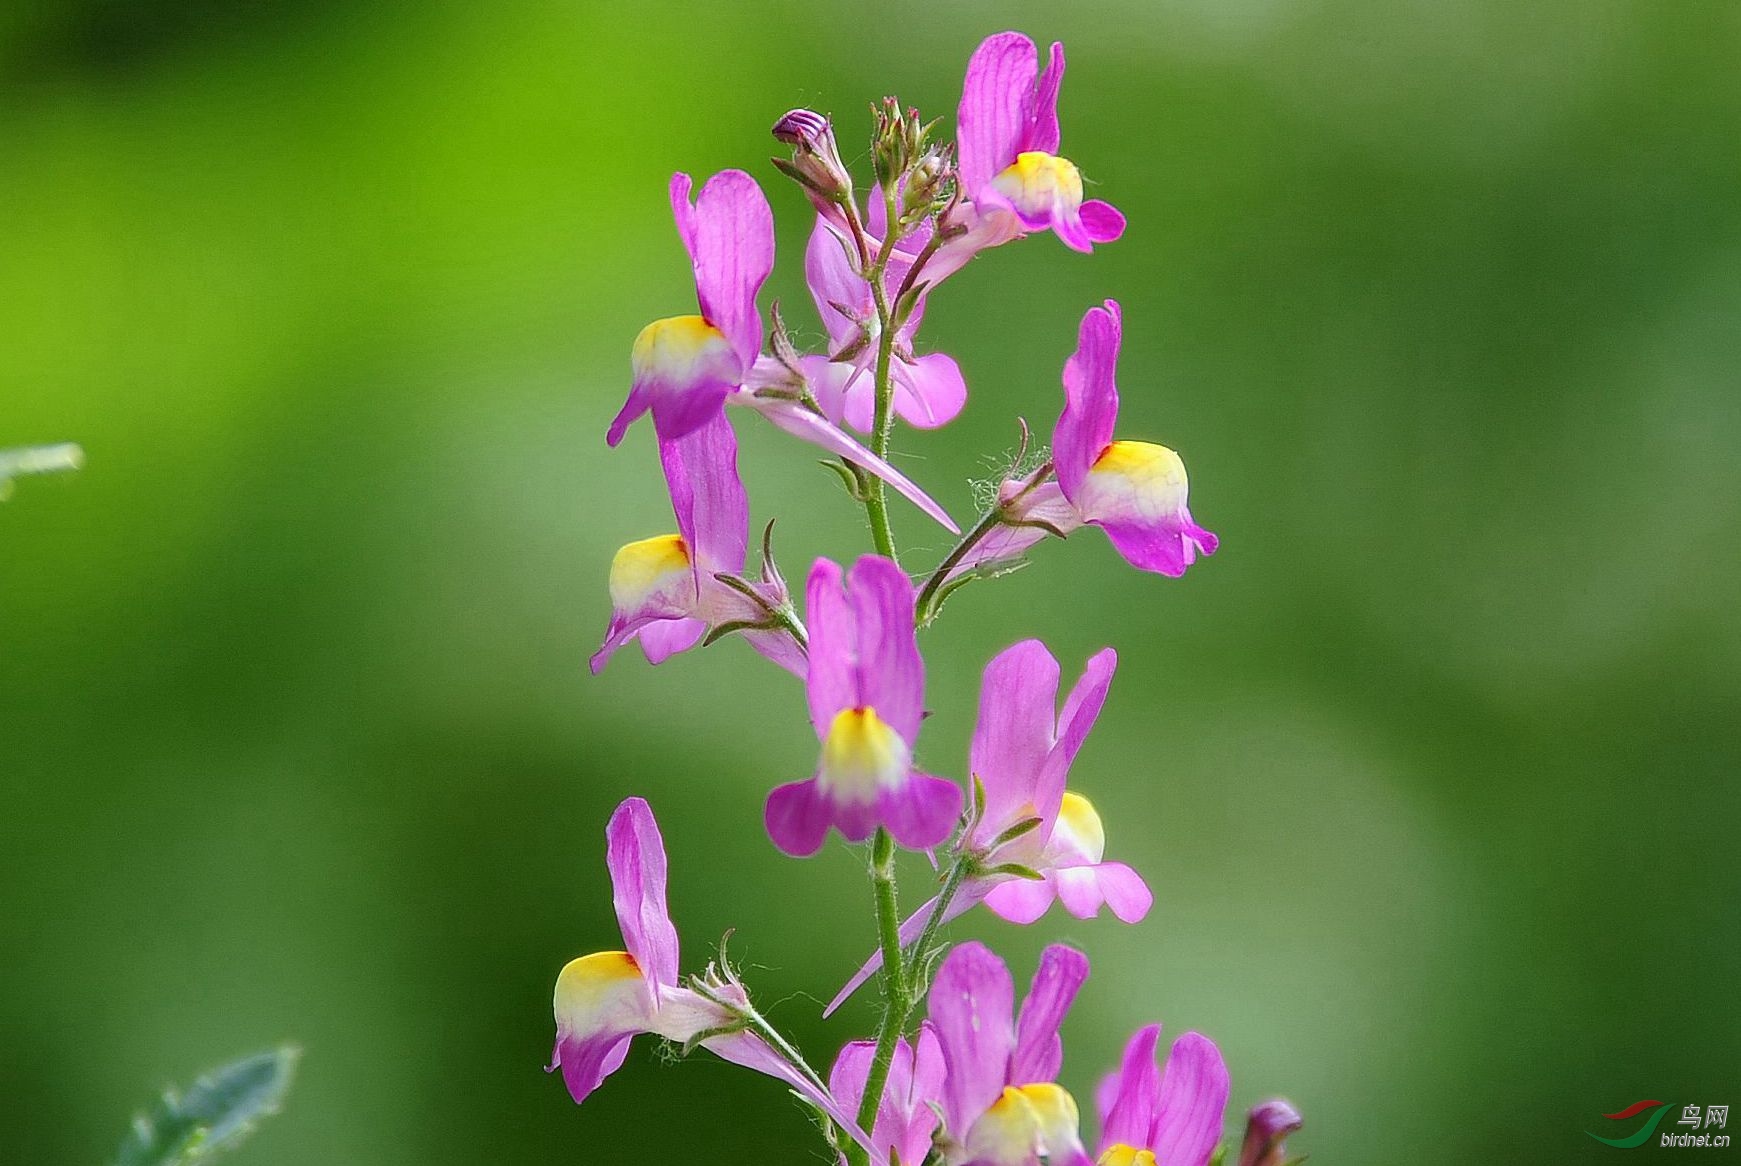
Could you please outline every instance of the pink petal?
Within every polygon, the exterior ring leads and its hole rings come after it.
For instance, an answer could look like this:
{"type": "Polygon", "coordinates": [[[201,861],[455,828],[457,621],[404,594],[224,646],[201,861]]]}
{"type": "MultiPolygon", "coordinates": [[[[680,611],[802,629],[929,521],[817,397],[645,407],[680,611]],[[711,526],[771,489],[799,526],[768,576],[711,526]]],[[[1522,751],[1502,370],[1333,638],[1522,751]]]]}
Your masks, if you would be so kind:
{"type": "Polygon", "coordinates": [[[647,801],[633,796],[619,805],[607,827],[607,864],[613,887],[613,901],[627,950],[641,968],[643,974],[662,987],[678,984],[678,938],[666,904],[667,860],[662,838],[647,801]]]}
{"type": "Polygon", "coordinates": [[[679,529],[696,567],[699,585],[703,576],[709,579],[714,572],[741,573],[744,567],[748,533],[748,500],[737,469],[737,440],[729,422],[721,410],[681,439],[659,439],[659,451],[679,529]]]}
{"type": "MultiPolygon", "coordinates": [[[[1195,560],[1198,550],[1205,546],[1196,539],[1187,536],[1182,526],[1174,521],[1164,519],[1156,522],[1135,522],[1124,520],[1098,522],[1122,557],[1136,568],[1176,578],[1181,577],[1195,560]]],[[[1211,535],[1206,542],[1210,549],[1217,543],[1211,535]]]]}
{"type": "Polygon", "coordinates": [[[579,1038],[566,1038],[558,1041],[553,1054],[551,1069],[560,1067],[565,1084],[576,1104],[583,1103],[605,1078],[619,1068],[626,1057],[633,1034],[610,1033],[579,1038]]]}
{"type": "Polygon", "coordinates": [[[1108,1085],[1103,1085],[1097,1096],[1101,1111],[1102,1126],[1101,1147],[1120,1143],[1139,1148],[1152,1148],[1151,1139],[1160,1084],[1160,1072],[1155,1060],[1155,1053],[1161,1031],[1159,1023],[1140,1028],[1127,1044],[1120,1067],[1108,1085]]]}
{"type": "MultiPolygon", "coordinates": [[[[855,561],[847,581],[848,599],[855,614],[852,650],[855,662],[856,698],[852,707],[870,707],[910,745],[916,740],[923,713],[924,670],[916,639],[914,620],[916,591],[910,578],[889,559],[867,554],[855,561]]],[[[935,811],[937,794],[921,795],[925,812],[935,811]]]]}
{"type": "Polygon", "coordinates": [[[1056,743],[1050,751],[1033,789],[1035,811],[1049,824],[1054,821],[1059,810],[1071,765],[1096,721],[1105,701],[1117,664],[1116,651],[1106,647],[1088,660],[1081,676],[1066,698],[1058,718],[1056,743]]]}
{"type": "Polygon", "coordinates": [[[765,826],[774,844],[783,852],[794,857],[808,857],[820,850],[832,820],[832,805],[819,793],[814,778],[780,786],[770,793],[765,806],[765,826]]]}
{"type": "Polygon", "coordinates": [[[1010,1061],[1009,1077],[1012,1082],[1031,1083],[1055,1081],[1062,1066],[1063,1050],[1060,1029],[1066,1013],[1089,973],[1089,961],[1083,953],[1067,946],[1054,944],[1045,949],[1018,1017],[1016,1045],[1010,1061]]]}
{"type": "Polygon", "coordinates": [[[819,215],[808,240],[805,256],[806,281],[817,311],[834,347],[838,348],[856,338],[860,331],[858,321],[845,315],[834,305],[841,305],[856,311],[861,319],[872,310],[869,286],[856,272],[853,259],[848,254],[848,245],[819,215]]]}
{"type": "Polygon", "coordinates": [[[657,665],[675,654],[688,650],[696,645],[706,633],[708,625],[705,620],[685,618],[652,621],[641,628],[638,637],[645,655],[650,664],[657,665]]]}
{"type": "Polygon", "coordinates": [[[1038,151],[1056,155],[1059,150],[1061,139],[1057,110],[1059,91],[1065,68],[1065,58],[1061,41],[1051,44],[1047,69],[1039,78],[1036,88],[1034,113],[1030,128],[1022,147],[1022,151],[1038,151]]]}
{"type": "Polygon", "coordinates": [[[970,750],[970,772],[984,784],[987,810],[973,841],[984,846],[1035,805],[1036,785],[1053,741],[1059,673],[1058,663],[1041,641],[1029,639],[1003,650],[986,665],[982,680],[979,711],[970,750]]]}
{"type": "Polygon", "coordinates": [[[858,614],[848,600],[843,570],[832,561],[821,557],[813,565],[806,584],[805,616],[809,626],[807,696],[810,718],[818,739],[825,738],[837,713],[857,706],[859,699],[857,670],[858,614]]]}
{"type": "Polygon", "coordinates": [[[1142,921],[1152,907],[1153,895],[1146,883],[1133,869],[1123,863],[1107,862],[1098,865],[1095,870],[1100,892],[1114,916],[1124,923],[1133,924],[1142,921]]]}
{"type": "Polygon", "coordinates": [[[702,315],[728,338],[746,370],[751,366],[761,349],[761,322],[755,299],[774,265],[774,227],[771,209],[755,180],[740,170],[725,170],[708,179],[692,209],[688,201],[690,179],[678,173],[671,182],[672,205],[679,232],[691,256],[702,315]]]}
{"type": "Polygon", "coordinates": [[[947,840],[962,812],[964,801],[962,790],[953,782],[943,778],[913,773],[902,789],[885,794],[880,800],[879,813],[894,839],[903,847],[914,850],[927,850],[947,840]]]}
{"type": "MultiPolygon", "coordinates": [[[[913,364],[895,361],[892,375],[895,385],[894,409],[901,418],[917,428],[930,429],[945,425],[959,414],[966,402],[967,388],[959,367],[953,358],[941,353],[932,353],[918,358],[913,364]]],[[[874,406],[874,382],[871,392],[874,406]]]]}
{"type": "Polygon", "coordinates": [[[1103,900],[1093,867],[1072,867],[1054,872],[1058,898],[1070,914],[1080,919],[1094,918],[1103,900]]]}
{"type": "Polygon", "coordinates": [[[1119,408],[1115,376],[1121,334],[1120,311],[1116,302],[1108,299],[1103,307],[1090,309],[1081,320],[1077,350],[1066,362],[1063,376],[1066,404],[1054,431],[1054,456],[1057,478],[1066,496],[1074,501],[1091,466],[1111,441],[1119,408]]]}
{"type": "Polygon", "coordinates": [[[1230,1088],[1230,1078],[1217,1046],[1200,1034],[1188,1031],[1173,1044],[1159,1087],[1152,1137],[1148,1144],[1154,1151],[1157,1161],[1182,1166],[1205,1166],[1221,1139],[1223,1115],[1230,1088]]]}
{"type": "Polygon", "coordinates": [[[1007,968],[1001,960],[979,942],[965,942],[952,950],[939,968],[929,995],[928,1017],[936,1029],[946,1067],[943,1104],[946,1126],[955,1138],[963,1138],[975,1119],[998,1098],[1007,1083],[1008,1062],[1016,1041],[1012,1016],[1015,991],[1007,968]]]}
{"type": "Polygon", "coordinates": [[[974,53],[968,64],[957,116],[957,138],[960,176],[968,196],[977,199],[979,193],[1002,169],[1012,163],[1032,132],[1035,115],[1035,82],[1038,71],[1038,53],[1033,41],[1018,32],[1003,32],[987,38],[974,53]]]}
{"type": "Polygon", "coordinates": [[[1085,200],[1080,206],[1080,219],[1091,243],[1100,244],[1116,241],[1122,236],[1126,227],[1126,217],[1109,203],[1099,200],[1085,200]]]}
{"type": "Polygon", "coordinates": [[[986,895],[986,906],[1008,922],[1027,926],[1042,917],[1050,907],[1056,896],[1056,890],[1049,880],[1013,879],[993,887],[986,895]]]}

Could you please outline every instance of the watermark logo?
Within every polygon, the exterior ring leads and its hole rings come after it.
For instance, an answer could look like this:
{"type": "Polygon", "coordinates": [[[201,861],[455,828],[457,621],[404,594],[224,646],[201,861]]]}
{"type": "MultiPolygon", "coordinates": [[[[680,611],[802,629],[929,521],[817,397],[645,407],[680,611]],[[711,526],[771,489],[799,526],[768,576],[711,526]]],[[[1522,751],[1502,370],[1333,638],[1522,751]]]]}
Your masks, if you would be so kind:
{"type": "MultiPolygon", "coordinates": [[[[1729,1146],[1729,1135],[1710,1131],[1726,1129],[1728,1105],[1704,1105],[1688,1104],[1682,1108],[1673,1128],[1661,1133],[1658,1144],[1663,1147],[1717,1148],[1729,1146]]],[[[1619,1148],[1635,1148],[1648,1142],[1656,1135],[1658,1127],[1673,1108],[1672,1103],[1655,1100],[1640,1100],[1619,1111],[1601,1115],[1613,1122],[1623,1122],[1643,1116],[1638,1128],[1621,1136],[1611,1137],[1589,1131],[1585,1132],[1596,1141],[1619,1148]]]]}

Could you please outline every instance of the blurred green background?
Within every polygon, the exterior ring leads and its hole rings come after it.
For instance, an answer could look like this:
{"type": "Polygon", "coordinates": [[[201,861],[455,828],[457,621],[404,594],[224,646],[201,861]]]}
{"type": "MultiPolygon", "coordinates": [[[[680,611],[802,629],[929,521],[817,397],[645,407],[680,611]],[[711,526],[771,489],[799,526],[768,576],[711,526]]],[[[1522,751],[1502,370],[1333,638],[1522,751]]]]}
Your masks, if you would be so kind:
{"type": "MultiPolygon", "coordinates": [[[[1123,432],[1180,448],[1221,553],[1178,582],[1133,573],[1090,531],[1011,579],[962,592],[925,642],[931,681],[923,763],[959,775],[983,663],[1014,638],[1044,636],[1070,672],[1105,642],[1123,653],[1111,702],[1072,779],[1104,812],[1112,853],[1147,873],[1158,902],[1145,924],[964,920],[1027,976],[1043,942],[1084,944],[1096,970],[1068,1025],[1066,1082],[1085,1100],[1130,1028],[1151,1019],[1212,1034],[1232,1065],[1235,1107],[1285,1092],[1308,1116],[1297,1145],[1324,1163],[1599,1160],[1600,1113],[1639,1100],[1739,1102],[1741,707],[1741,10],[1729,2],[1218,0],[1107,4],[641,5],[72,0],[0,10],[0,445],[80,440],[84,473],[20,483],[0,530],[0,1160],[49,1166],[102,1161],[153,1089],[287,1036],[308,1050],[290,1109],[237,1158],[250,1163],[811,1162],[818,1150],[777,1086],[707,1059],[663,1067],[648,1042],[583,1110],[548,1076],[550,983],[566,958],[617,944],[602,861],[604,819],[629,792],[651,798],[673,853],[672,902],[693,967],[727,927],[760,995],[818,1059],[872,1022],[870,995],[826,1026],[818,1009],[872,938],[858,858],[838,843],[803,865],[778,856],[759,829],[763,793],[814,763],[797,686],[733,642],[651,669],[634,652],[590,678],[613,548],[672,526],[645,426],[614,453],[601,437],[626,388],[628,342],[647,319],[691,310],[690,277],[664,202],[668,174],[744,166],[763,180],[780,218],[781,266],[770,286],[809,340],[821,338],[799,272],[809,210],[767,164],[771,121],[797,104],[834,112],[853,150],[883,92],[952,117],[965,60],[982,35],[1008,26],[1069,43],[1064,149],[1132,221],[1126,239],[1088,259],[1041,237],[985,256],[933,303],[923,340],[959,357],[973,394],[957,426],[903,439],[908,469],[959,515],[1021,413],[1048,430],[1080,312],[1109,294],[1126,305],[1123,432]]],[[[860,516],[804,448],[739,415],[756,520],[777,516],[787,570],[866,546],[860,516]]],[[[897,529],[920,566],[945,540],[903,503],[897,529]]]]}

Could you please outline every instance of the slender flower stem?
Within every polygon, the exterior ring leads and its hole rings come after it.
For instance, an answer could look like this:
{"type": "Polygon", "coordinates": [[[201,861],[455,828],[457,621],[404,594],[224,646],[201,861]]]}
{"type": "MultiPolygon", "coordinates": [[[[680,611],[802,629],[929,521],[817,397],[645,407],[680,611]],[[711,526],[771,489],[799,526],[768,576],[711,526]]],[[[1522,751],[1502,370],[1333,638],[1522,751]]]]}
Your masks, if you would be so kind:
{"type": "MultiPolygon", "coordinates": [[[[945,881],[924,927],[916,940],[911,946],[912,957],[909,966],[915,968],[932,945],[953,900],[956,896],[973,862],[972,856],[963,853],[956,858],[945,877],[945,881]]],[[[909,997],[909,1015],[903,1020],[903,1030],[920,1001],[909,997]]],[[[910,977],[908,983],[912,987],[910,977]]]]}
{"type": "MultiPolygon", "coordinates": [[[[874,409],[870,448],[879,457],[887,459],[893,429],[893,409],[892,359],[895,334],[890,306],[885,289],[886,256],[891,248],[886,242],[870,278],[880,328],[874,371],[874,409]]],[[[893,561],[898,562],[887,506],[886,487],[881,477],[871,476],[868,482],[865,504],[877,552],[893,561]]]]}
{"type": "Polygon", "coordinates": [[[715,992],[697,979],[692,985],[698,994],[728,1011],[743,1024],[746,1029],[755,1033],[789,1066],[818,1088],[826,1091],[826,1086],[819,1074],[811,1067],[798,1049],[762,1014],[751,1003],[739,1004],[715,992]]]}
{"type": "Polygon", "coordinates": [[[857,1123],[862,1131],[871,1131],[883,1096],[897,1042],[903,1031],[911,1003],[907,996],[906,971],[899,934],[900,923],[895,880],[895,849],[893,840],[886,828],[879,828],[873,842],[870,870],[875,893],[880,943],[883,959],[882,981],[884,1009],[871,1065],[857,1116],[857,1123]]]}
{"type": "Polygon", "coordinates": [[[988,510],[977,523],[956,545],[933,572],[921,589],[916,600],[916,624],[921,627],[926,626],[934,613],[932,609],[938,592],[947,580],[950,573],[974,547],[1003,522],[1003,508],[1000,503],[988,510]]]}

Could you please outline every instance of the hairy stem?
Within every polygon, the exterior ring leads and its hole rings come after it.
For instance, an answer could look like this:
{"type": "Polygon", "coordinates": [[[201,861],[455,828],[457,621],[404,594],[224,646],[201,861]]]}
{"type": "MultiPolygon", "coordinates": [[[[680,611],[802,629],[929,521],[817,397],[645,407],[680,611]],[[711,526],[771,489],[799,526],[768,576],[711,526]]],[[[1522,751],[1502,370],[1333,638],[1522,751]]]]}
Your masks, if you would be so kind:
{"type": "Polygon", "coordinates": [[[1003,506],[999,504],[990,508],[949,553],[929,577],[919,592],[916,602],[916,624],[921,627],[927,625],[935,613],[931,610],[940,589],[948,579],[949,574],[973,548],[1003,522],[1003,506]]]}
{"type": "MultiPolygon", "coordinates": [[[[953,900],[956,896],[972,863],[972,858],[965,853],[956,858],[945,877],[945,881],[932,910],[919,936],[911,946],[912,957],[909,966],[916,968],[934,943],[938,931],[953,900]]],[[[912,1013],[920,1002],[910,994],[908,1005],[909,1014],[903,1021],[903,1029],[907,1028],[912,1013]]]]}
{"type": "MultiPolygon", "coordinates": [[[[892,365],[895,330],[885,286],[886,256],[889,248],[886,244],[870,279],[880,328],[873,375],[874,391],[874,409],[870,448],[879,457],[887,459],[893,428],[893,399],[892,365]]],[[[874,475],[869,478],[865,504],[877,553],[899,563],[888,513],[886,487],[882,479],[874,475]]]]}
{"type": "Polygon", "coordinates": [[[857,1123],[862,1131],[870,1131],[883,1096],[898,1039],[902,1034],[911,1004],[907,994],[906,971],[899,935],[900,923],[896,889],[893,839],[886,828],[878,828],[873,843],[870,871],[875,895],[880,945],[883,957],[882,984],[884,1007],[871,1066],[857,1116],[857,1123]]]}
{"type": "Polygon", "coordinates": [[[744,1028],[755,1033],[790,1067],[819,1089],[826,1092],[826,1086],[819,1074],[811,1067],[801,1053],[768,1019],[749,1003],[739,1004],[717,993],[698,979],[691,982],[692,986],[699,995],[725,1009],[743,1024],[744,1028]]]}

